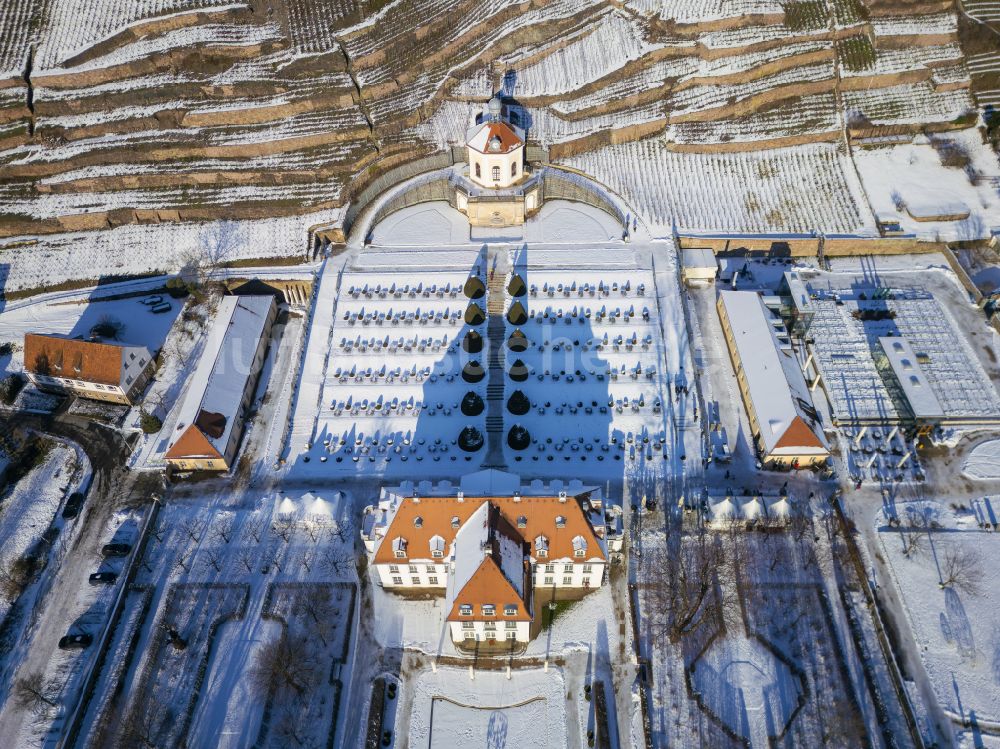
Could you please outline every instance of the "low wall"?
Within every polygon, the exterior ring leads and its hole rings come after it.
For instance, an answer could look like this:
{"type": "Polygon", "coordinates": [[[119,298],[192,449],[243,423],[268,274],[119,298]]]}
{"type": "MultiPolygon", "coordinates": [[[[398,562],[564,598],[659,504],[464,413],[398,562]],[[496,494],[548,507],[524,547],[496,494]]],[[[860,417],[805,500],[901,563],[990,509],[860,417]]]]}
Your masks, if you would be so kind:
{"type": "Polygon", "coordinates": [[[868,255],[922,254],[942,251],[945,246],[941,243],[920,241],[911,237],[847,237],[825,238],[805,236],[716,236],[680,235],[677,244],[681,248],[710,248],[717,254],[728,252],[759,252],[796,257],[818,256],[822,240],[823,254],[827,257],[838,257],[868,255]]]}

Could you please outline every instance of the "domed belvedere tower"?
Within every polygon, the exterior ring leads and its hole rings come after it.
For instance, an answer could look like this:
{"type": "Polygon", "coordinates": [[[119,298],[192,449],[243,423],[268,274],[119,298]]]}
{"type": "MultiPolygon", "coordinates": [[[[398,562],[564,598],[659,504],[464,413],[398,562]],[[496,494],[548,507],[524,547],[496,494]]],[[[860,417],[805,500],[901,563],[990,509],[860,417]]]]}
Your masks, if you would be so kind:
{"type": "Polygon", "coordinates": [[[525,155],[525,131],[504,117],[504,105],[498,96],[493,96],[478,123],[469,128],[466,134],[466,143],[468,167],[455,179],[457,208],[468,216],[471,226],[510,226],[523,224],[525,219],[542,206],[541,176],[526,172],[525,155]]]}

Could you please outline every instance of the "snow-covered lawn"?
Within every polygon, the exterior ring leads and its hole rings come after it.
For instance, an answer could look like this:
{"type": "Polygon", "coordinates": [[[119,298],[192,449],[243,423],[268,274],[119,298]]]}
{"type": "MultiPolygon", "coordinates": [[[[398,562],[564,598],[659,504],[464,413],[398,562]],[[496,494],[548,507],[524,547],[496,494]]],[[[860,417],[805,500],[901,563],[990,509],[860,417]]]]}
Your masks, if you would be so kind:
{"type": "Polygon", "coordinates": [[[989,440],[978,445],[970,451],[964,462],[962,470],[965,475],[971,478],[981,480],[991,480],[1000,478],[1000,440],[989,440]]]}
{"type": "Polygon", "coordinates": [[[922,661],[939,703],[955,719],[968,720],[974,715],[980,721],[996,723],[1000,720],[1000,632],[996,615],[999,600],[996,586],[1000,573],[1000,536],[978,528],[977,515],[985,517],[990,506],[994,514],[1000,509],[1000,500],[992,497],[973,501],[971,510],[957,512],[946,509],[943,503],[915,503],[898,510],[903,526],[903,531],[887,527],[883,516],[879,521],[879,539],[892,579],[899,593],[922,661]],[[906,528],[910,511],[937,523],[940,527],[915,532],[906,528]],[[954,559],[969,559],[970,569],[952,584],[941,586],[942,580],[948,578],[954,559]],[[909,553],[914,534],[920,537],[909,553]]]}
{"type": "Polygon", "coordinates": [[[560,749],[568,746],[566,724],[567,704],[564,681],[559,669],[517,670],[509,680],[504,672],[478,671],[472,680],[467,669],[439,668],[436,673],[425,669],[414,680],[413,708],[409,720],[408,740],[411,746],[428,746],[434,749],[447,749],[460,746],[529,746],[541,749],[560,749]]]}
{"type": "Polygon", "coordinates": [[[919,139],[910,144],[854,150],[854,157],[866,191],[876,213],[898,219],[903,229],[927,240],[969,240],[989,237],[990,228],[1000,225],[1000,196],[992,182],[1000,173],[996,155],[981,140],[978,129],[939,136],[940,141],[953,144],[970,157],[969,169],[981,177],[974,182],[965,169],[942,166],[942,158],[926,139],[919,139]],[[913,216],[921,217],[968,213],[968,218],[957,221],[916,221],[913,216]]]}

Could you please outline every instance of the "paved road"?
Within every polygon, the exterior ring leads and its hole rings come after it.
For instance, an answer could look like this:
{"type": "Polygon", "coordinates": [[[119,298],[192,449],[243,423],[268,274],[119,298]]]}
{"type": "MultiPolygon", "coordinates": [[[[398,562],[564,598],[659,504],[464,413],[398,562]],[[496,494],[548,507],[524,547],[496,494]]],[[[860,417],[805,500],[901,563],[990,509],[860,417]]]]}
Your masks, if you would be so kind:
{"type": "MultiPolygon", "coordinates": [[[[81,612],[78,602],[78,592],[87,589],[87,577],[100,558],[100,547],[109,518],[122,499],[134,493],[131,499],[138,501],[147,490],[148,477],[133,476],[121,469],[129,449],[122,436],[112,429],[62,412],[53,417],[33,414],[0,415],[0,430],[14,426],[31,428],[58,438],[75,442],[85,451],[93,467],[93,479],[84,510],[74,522],[80,524],[68,552],[59,565],[48,568],[45,573],[55,576],[44,598],[37,602],[30,627],[22,631],[9,656],[0,663],[4,704],[0,709],[0,746],[15,747],[26,714],[6,700],[7,691],[19,674],[45,670],[56,650],[58,640],[81,612]]],[[[95,652],[85,651],[86,657],[93,657],[95,652]]]]}

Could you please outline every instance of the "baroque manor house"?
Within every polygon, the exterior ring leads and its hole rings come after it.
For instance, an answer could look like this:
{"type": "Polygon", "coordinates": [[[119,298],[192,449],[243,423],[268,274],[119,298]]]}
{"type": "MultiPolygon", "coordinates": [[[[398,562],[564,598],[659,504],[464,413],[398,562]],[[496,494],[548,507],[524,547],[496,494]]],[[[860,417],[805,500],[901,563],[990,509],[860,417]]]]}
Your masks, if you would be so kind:
{"type": "MultiPolygon", "coordinates": [[[[609,552],[621,549],[613,518],[607,518],[597,491],[531,495],[519,488],[508,493],[453,491],[450,486],[422,496],[408,486],[383,490],[379,505],[367,509],[362,533],[378,580],[385,589],[393,591],[434,591],[445,595],[448,627],[455,643],[512,640],[522,643],[529,641],[540,623],[540,612],[535,609],[535,596],[542,593],[546,599],[579,597],[604,583],[609,552]]],[[[492,470],[477,475],[500,474],[492,470]]]]}

